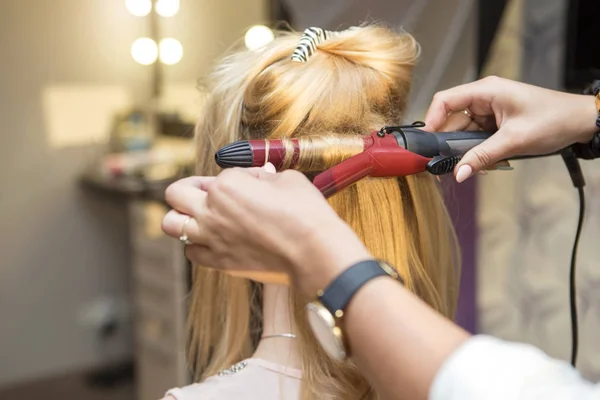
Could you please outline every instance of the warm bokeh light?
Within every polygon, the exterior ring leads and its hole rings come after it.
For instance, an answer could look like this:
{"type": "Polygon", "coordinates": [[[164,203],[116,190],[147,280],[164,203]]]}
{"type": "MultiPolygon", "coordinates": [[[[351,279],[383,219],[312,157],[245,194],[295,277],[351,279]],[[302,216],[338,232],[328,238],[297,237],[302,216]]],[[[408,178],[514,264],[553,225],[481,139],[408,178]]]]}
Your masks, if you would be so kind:
{"type": "Polygon", "coordinates": [[[135,16],[142,17],[147,15],[151,12],[152,8],[152,0],[126,0],[126,8],[135,16]]]}
{"type": "Polygon", "coordinates": [[[150,38],[138,38],[133,44],[131,48],[131,53],[134,60],[139,63],[143,65],[148,65],[153,64],[156,60],[158,56],[158,48],[156,42],[150,38]]]}
{"type": "Polygon", "coordinates": [[[160,61],[165,64],[170,65],[176,64],[182,59],[183,53],[183,48],[181,44],[178,40],[171,38],[165,38],[160,41],[159,48],[159,53],[160,61]]]}
{"type": "Polygon", "coordinates": [[[250,28],[247,32],[245,36],[245,43],[247,48],[251,50],[255,50],[264,46],[270,42],[274,39],[274,35],[271,29],[266,26],[262,25],[257,25],[250,28]]]}
{"type": "Polygon", "coordinates": [[[180,4],[180,0],[157,0],[155,5],[155,9],[158,14],[163,17],[170,17],[176,15],[179,10],[180,4]]]}

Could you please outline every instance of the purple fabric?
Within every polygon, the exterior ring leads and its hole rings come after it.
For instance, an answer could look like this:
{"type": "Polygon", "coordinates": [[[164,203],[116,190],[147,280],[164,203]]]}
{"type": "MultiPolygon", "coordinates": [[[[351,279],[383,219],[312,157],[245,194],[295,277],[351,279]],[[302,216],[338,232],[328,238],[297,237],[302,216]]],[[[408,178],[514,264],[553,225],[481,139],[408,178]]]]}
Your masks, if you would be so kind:
{"type": "Polygon", "coordinates": [[[446,203],[454,224],[462,252],[462,269],[458,307],[456,322],[469,332],[475,333],[477,328],[476,278],[476,257],[477,235],[476,204],[476,177],[459,184],[454,181],[448,183],[445,191],[446,203]]]}

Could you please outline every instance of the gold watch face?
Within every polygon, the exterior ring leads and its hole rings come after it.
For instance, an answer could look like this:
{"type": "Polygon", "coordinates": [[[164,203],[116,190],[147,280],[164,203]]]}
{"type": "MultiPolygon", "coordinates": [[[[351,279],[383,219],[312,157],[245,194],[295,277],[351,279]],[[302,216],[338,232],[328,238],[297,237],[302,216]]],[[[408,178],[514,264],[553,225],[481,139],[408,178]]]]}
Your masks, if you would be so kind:
{"type": "Polygon", "coordinates": [[[337,360],[344,360],[347,356],[346,350],[341,329],[336,324],[335,319],[327,309],[323,305],[318,302],[313,302],[306,305],[308,321],[315,336],[325,351],[333,358],[337,360]]]}
{"type": "Polygon", "coordinates": [[[380,267],[390,276],[396,279],[398,278],[398,274],[392,267],[387,264],[383,262],[379,262],[380,267]]]}

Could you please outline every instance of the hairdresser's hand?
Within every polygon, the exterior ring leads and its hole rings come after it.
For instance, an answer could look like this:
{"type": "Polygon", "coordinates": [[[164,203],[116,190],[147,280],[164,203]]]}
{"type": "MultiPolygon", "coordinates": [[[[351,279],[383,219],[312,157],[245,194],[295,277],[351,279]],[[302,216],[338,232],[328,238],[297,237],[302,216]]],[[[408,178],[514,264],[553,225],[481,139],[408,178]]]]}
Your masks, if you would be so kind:
{"type": "Polygon", "coordinates": [[[193,218],[186,226],[185,232],[194,244],[186,247],[186,255],[194,264],[218,269],[253,278],[260,276],[259,280],[276,281],[281,278],[256,273],[264,271],[289,275],[299,290],[308,295],[313,295],[327,284],[341,271],[357,261],[370,257],[365,247],[351,229],[340,219],[317,189],[300,173],[293,171],[274,174],[274,168],[270,165],[271,173],[259,168],[226,170],[216,177],[192,177],[176,182],[167,189],[167,202],[175,209],[164,217],[163,230],[172,237],[179,238],[187,214],[193,218]]]}
{"type": "Polygon", "coordinates": [[[502,160],[519,155],[530,155],[550,153],[575,143],[589,141],[596,130],[595,121],[597,114],[593,96],[577,95],[554,91],[496,77],[489,77],[478,81],[453,88],[436,94],[426,117],[426,128],[432,131],[439,131],[445,129],[457,119],[456,113],[461,113],[464,121],[464,109],[471,114],[473,121],[467,129],[480,128],[486,130],[497,131],[492,137],[465,154],[455,170],[457,181],[461,182],[477,172],[490,167],[502,160]]]}

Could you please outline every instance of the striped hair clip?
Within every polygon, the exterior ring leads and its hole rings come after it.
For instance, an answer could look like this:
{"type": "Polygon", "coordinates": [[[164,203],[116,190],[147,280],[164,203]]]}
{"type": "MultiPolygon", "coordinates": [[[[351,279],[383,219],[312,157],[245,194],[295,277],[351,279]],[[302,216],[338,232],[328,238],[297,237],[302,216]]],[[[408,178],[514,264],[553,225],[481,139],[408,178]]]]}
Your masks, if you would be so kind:
{"type": "Polygon", "coordinates": [[[296,62],[305,63],[308,59],[316,50],[318,45],[330,38],[339,34],[340,33],[325,30],[315,27],[310,27],[305,30],[297,46],[292,55],[291,60],[296,62]]]}

